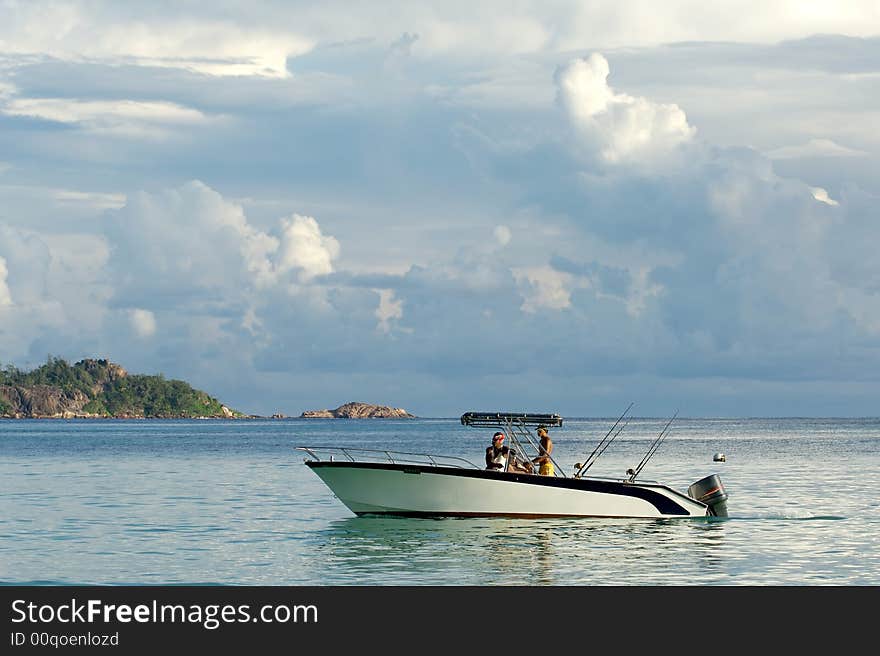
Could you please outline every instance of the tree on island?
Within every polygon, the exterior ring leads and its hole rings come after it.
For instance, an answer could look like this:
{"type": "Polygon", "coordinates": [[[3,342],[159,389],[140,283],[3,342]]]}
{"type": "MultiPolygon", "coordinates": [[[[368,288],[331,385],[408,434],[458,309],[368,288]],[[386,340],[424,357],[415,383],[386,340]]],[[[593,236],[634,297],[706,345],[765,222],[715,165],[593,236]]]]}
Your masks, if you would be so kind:
{"type": "Polygon", "coordinates": [[[45,364],[31,371],[23,371],[10,364],[0,369],[0,416],[13,417],[89,417],[154,418],[244,417],[242,413],[230,409],[213,397],[181,380],[168,380],[162,375],[130,375],[121,366],[106,359],[85,359],[71,365],[63,359],[49,355],[45,364]]]}

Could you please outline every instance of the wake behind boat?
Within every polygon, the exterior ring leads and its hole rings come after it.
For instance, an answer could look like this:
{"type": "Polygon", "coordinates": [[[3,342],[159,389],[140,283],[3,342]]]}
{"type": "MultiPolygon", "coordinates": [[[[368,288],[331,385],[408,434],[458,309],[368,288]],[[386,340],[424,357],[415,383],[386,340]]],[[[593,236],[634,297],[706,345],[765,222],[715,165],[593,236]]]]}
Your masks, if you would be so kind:
{"type": "Polygon", "coordinates": [[[726,494],[718,476],[713,474],[691,485],[686,494],[656,481],[639,481],[638,476],[667,435],[671,419],[635,469],[629,470],[625,479],[588,476],[587,471],[624,427],[620,425],[626,411],[572,476],[567,476],[550,455],[543,451],[531,428],[562,427],[563,417],[553,414],[467,412],[460,419],[465,426],[494,427],[511,437],[511,446],[501,470],[485,469],[461,457],[332,446],[296,448],[306,453],[305,463],[351,511],[358,515],[381,515],[427,517],[477,517],[498,516],[532,518],[547,517],[599,517],[662,518],[727,516],[726,494]],[[514,470],[518,455],[546,456],[555,465],[552,476],[514,470]]]}

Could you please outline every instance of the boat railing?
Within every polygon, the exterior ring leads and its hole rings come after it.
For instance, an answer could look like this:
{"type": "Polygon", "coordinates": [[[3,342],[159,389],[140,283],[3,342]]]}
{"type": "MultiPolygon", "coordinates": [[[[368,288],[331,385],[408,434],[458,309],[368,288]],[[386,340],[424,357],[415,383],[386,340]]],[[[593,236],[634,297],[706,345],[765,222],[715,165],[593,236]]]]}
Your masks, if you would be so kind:
{"type": "Polygon", "coordinates": [[[299,446],[295,449],[305,452],[311,460],[318,462],[332,462],[340,459],[352,462],[388,462],[394,464],[417,464],[468,469],[480,469],[474,463],[463,458],[444,455],[394,451],[381,449],[371,449],[356,447],[324,446],[299,446]]]}

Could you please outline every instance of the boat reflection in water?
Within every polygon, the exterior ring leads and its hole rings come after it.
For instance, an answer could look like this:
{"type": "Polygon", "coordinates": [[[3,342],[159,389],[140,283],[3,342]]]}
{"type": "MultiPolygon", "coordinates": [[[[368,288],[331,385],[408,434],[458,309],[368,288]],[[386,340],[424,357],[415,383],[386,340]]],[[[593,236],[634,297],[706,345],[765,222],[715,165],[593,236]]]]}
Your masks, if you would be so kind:
{"type": "Polygon", "coordinates": [[[352,517],[335,521],[310,537],[310,549],[335,583],[355,582],[365,585],[641,585],[644,581],[640,573],[650,572],[653,582],[662,584],[665,576],[670,584],[716,582],[725,578],[731,564],[723,541],[730,522],[722,521],[683,522],[671,520],[572,519],[454,518],[427,519],[390,517],[352,517]]]}

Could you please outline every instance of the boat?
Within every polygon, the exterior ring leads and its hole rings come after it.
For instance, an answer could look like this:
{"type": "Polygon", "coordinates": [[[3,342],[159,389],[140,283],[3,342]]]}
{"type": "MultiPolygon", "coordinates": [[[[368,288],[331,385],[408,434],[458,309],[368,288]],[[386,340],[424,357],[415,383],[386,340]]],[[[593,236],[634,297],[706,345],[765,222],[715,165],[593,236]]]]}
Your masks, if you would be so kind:
{"type": "Polygon", "coordinates": [[[717,473],[694,482],[685,493],[655,481],[639,480],[640,473],[668,434],[671,418],[637,467],[628,470],[625,478],[588,476],[589,469],[626,426],[622,421],[631,405],[602,439],[584,463],[576,463],[574,475],[568,476],[549,454],[555,466],[553,476],[514,471],[514,459],[531,454],[541,454],[540,445],[532,429],[563,427],[563,418],[556,414],[493,412],[468,412],[460,417],[464,426],[495,427],[511,438],[510,450],[513,454],[500,470],[485,469],[466,459],[454,456],[334,446],[297,446],[305,455],[304,464],[319,477],[343,504],[358,516],[378,515],[412,517],[506,517],[529,518],[574,517],[640,518],[699,518],[726,517],[728,496],[717,473]]]}

